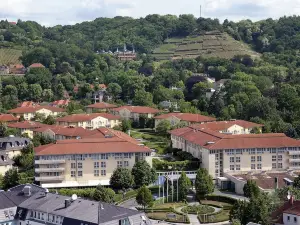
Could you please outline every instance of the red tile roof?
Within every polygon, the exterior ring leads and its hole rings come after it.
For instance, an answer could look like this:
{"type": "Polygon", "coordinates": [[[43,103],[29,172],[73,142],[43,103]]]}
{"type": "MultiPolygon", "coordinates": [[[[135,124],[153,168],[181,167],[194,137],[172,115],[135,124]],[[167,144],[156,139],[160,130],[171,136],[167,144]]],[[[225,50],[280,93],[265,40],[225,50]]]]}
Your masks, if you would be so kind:
{"type": "Polygon", "coordinates": [[[23,101],[25,102],[21,102],[21,103],[17,105],[20,107],[31,107],[39,105],[39,104],[32,101],[23,101]]]}
{"type": "Polygon", "coordinates": [[[148,114],[153,114],[158,113],[161,111],[159,110],[154,108],[142,106],[123,106],[116,108],[115,108],[111,110],[116,111],[118,112],[124,109],[126,109],[133,113],[148,114]]]}
{"type": "Polygon", "coordinates": [[[11,68],[19,69],[23,69],[25,67],[21,64],[14,64],[16,65],[12,65],[11,68]]]}
{"type": "Polygon", "coordinates": [[[242,120],[236,120],[232,121],[222,121],[210,122],[203,124],[201,124],[193,125],[194,128],[203,129],[201,128],[208,129],[215,131],[221,131],[226,130],[231,127],[235,125],[241,126],[242,127],[246,129],[257,127],[262,127],[263,125],[250,122],[242,120]]]}
{"type": "Polygon", "coordinates": [[[0,114],[0,121],[3,122],[17,122],[18,120],[19,119],[10,114],[0,114]]]}
{"type": "Polygon", "coordinates": [[[300,201],[298,200],[294,200],[292,205],[290,201],[283,202],[285,203],[275,211],[273,212],[271,216],[273,221],[278,224],[284,224],[283,221],[283,213],[286,213],[300,216],[300,201]]]}
{"type": "Polygon", "coordinates": [[[56,112],[65,112],[65,109],[59,108],[60,107],[44,106],[33,106],[31,107],[20,107],[10,110],[7,111],[10,113],[14,113],[18,114],[27,113],[34,113],[39,110],[44,109],[51,110],[49,111],[56,112]]]}
{"type": "Polygon", "coordinates": [[[203,129],[199,130],[189,127],[183,130],[183,128],[177,129],[170,131],[171,135],[179,136],[190,142],[200,145],[207,149],[213,150],[222,149],[235,149],[258,148],[270,148],[277,147],[275,148],[286,147],[300,147],[300,141],[288,137],[282,133],[256,134],[233,135],[223,134],[207,129],[203,129]],[[213,143],[207,143],[211,141],[213,143]]]}
{"type": "Polygon", "coordinates": [[[101,109],[105,109],[116,108],[117,106],[115,105],[103,102],[99,102],[101,103],[97,103],[86,106],[86,108],[92,108],[101,109]]]}
{"type": "Polygon", "coordinates": [[[198,114],[186,113],[169,113],[167,114],[163,114],[155,117],[155,119],[166,119],[171,117],[175,117],[183,121],[194,122],[207,122],[216,121],[216,118],[211,117],[198,114]]]}
{"type": "Polygon", "coordinates": [[[144,146],[140,146],[127,141],[123,140],[118,137],[108,137],[110,138],[92,139],[75,139],[57,141],[55,144],[51,144],[45,145],[35,148],[35,155],[39,156],[42,155],[59,155],[78,154],[82,154],[105,153],[136,153],[143,152],[141,153],[151,152],[151,150],[144,146]]]}
{"type": "Polygon", "coordinates": [[[18,24],[16,23],[18,22],[9,22],[9,24],[14,25],[18,24]]]}
{"type": "Polygon", "coordinates": [[[21,122],[13,123],[6,125],[11,128],[27,129],[33,129],[45,126],[48,126],[46,125],[38,122],[28,121],[23,121],[21,122]]]}
{"type": "Polygon", "coordinates": [[[93,113],[91,114],[76,114],[70,115],[60,118],[59,118],[55,121],[60,122],[80,122],[89,121],[98,117],[102,117],[107,119],[110,120],[119,120],[120,118],[119,116],[111,115],[113,114],[103,113],[93,113]]]}
{"type": "Polygon", "coordinates": [[[102,127],[104,128],[99,128],[90,132],[94,134],[92,134],[86,137],[89,138],[102,138],[108,135],[109,136],[114,136],[122,139],[135,144],[139,144],[139,142],[135,139],[126,134],[126,133],[119,131],[108,128],[106,128],[102,127]]]}
{"type": "Polygon", "coordinates": [[[67,106],[70,102],[70,100],[68,99],[64,100],[57,100],[51,103],[52,106],[67,106]]]}
{"type": "Polygon", "coordinates": [[[57,125],[45,125],[45,126],[38,128],[32,131],[39,133],[42,133],[46,131],[50,130],[57,135],[61,135],[69,137],[81,137],[88,136],[92,135],[92,132],[83,128],[79,127],[65,127],[57,125]]]}
{"type": "Polygon", "coordinates": [[[40,63],[34,63],[30,65],[29,68],[44,68],[45,66],[40,63]]]}

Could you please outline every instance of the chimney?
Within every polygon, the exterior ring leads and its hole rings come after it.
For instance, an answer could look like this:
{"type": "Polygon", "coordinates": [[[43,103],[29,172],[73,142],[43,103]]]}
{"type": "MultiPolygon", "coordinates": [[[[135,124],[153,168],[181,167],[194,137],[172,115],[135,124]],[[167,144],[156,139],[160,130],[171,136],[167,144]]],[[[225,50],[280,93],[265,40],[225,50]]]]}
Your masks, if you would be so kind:
{"type": "Polygon", "coordinates": [[[294,196],[292,194],[291,197],[289,201],[289,202],[292,206],[294,203],[294,196]]]}
{"type": "Polygon", "coordinates": [[[27,185],[22,189],[24,190],[22,190],[24,195],[27,196],[31,196],[31,186],[27,185]]]}
{"type": "Polygon", "coordinates": [[[274,178],[275,184],[275,189],[278,189],[278,178],[276,177],[274,178]]]}
{"type": "Polygon", "coordinates": [[[71,204],[71,200],[69,199],[65,199],[65,208],[69,207],[71,204]]]}

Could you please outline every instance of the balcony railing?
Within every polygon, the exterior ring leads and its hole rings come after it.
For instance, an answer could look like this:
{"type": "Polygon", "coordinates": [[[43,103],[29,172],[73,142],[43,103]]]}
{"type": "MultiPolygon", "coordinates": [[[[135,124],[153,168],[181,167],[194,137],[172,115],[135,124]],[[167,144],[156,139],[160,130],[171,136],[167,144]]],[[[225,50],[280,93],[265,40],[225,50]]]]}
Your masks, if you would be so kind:
{"type": "Polygon", "coordinates": [[[64,180],[64,177],[62,176],[44,176],[40,177],[35,177],[35,180],[38,181],[60,181],[64,180]]]}
{"type": "Polygon", "coordinates": [[[300,151],[289,151],[289,155],[300,155],[300,151]]]}
{"type": "Polygon", "coordinates": [[[50,164],[63,164],[67,161],[65,160],[35,160],[35,164],[40,164],[38,165],[43,164],[43,165],[50,164]]]}
{"type": "Polygon", "coordinates": [[[36,168],[35,171],[36,173],[49,172],[64,172],[65,170],[65,168],[36,168]]]}

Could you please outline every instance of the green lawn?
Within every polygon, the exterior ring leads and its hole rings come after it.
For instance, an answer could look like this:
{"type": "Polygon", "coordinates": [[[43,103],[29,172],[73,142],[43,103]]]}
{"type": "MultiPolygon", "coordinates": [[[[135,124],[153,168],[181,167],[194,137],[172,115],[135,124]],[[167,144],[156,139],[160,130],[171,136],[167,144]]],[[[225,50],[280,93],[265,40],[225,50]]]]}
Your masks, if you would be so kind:
{"type": "Polygon", "coordinates": [[[207,215],[209,216],[203,215],[199,215],[198,218],[199,219],[201,223],[215,223],[220,222],[229,221],[229,216],[230,210],[222,210],[221,212],[213,215],[207,215]]]}
{"type": "Polygon", "coordinates": [[[160,204],[156,204],[152,207],[155,209],[163,209],[172,208],[176,208],[181,207],[186,205],[185,203],[181,202],[175,202],[173,203],[168,203],[160,204]]]}
{"type": "Polygon", "coordinates": [[[173,212],[150,212],[148,213],[147,214],[148,218],[156,220],[162,220],[170,222],[175,222],[180,223],[184,222],[183,223],[187,221],[187,218],[183,215],[178,214],[173,212]],[[170,216],[170,214],[174,215],[175,213],[176,217],[177,218],[172,218],[167,216],[169,214],[170,216]]]}
{"type": "Polygon", "coordinates": [[[215,209],[213,207],[206,205],[190,205],[185,207],[181,210],[184,212],[190,214],[209,214],[215,212],[215,209]]]}
{"type": "Polygon", "coordinates": [[[232,205],[228,203],[215,201],[209,200],[201,200],[201,204],[204,205],[208,205],[216,207],[225,208],[227,208],[228,209],[232,207],[232,205]]]}

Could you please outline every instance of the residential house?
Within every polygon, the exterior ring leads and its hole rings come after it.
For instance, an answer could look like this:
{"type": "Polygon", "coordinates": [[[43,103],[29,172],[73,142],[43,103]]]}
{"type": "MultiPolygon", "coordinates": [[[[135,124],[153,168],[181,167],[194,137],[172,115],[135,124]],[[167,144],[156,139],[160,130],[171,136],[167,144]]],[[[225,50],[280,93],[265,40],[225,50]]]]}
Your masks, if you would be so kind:
{"type": "Polygon", "coordinates": [[[172,102],[170,100],[166,101],[163,101],[158,104],[164,109],[169,109],[174,108],[176,110],[180,109],[179,108],[178,103],[176,102],[172,102]]]}
{"type": "Polygon", "coordinates": [[[17,122],[18,120],[18,118],[17,118],[11,114],[0,114],[0,122],[3,123],[8,123],[17,122]]]}
{"type": "Polygon", "coordinates": [[[112,128],[121,124],[120,118],[121,117],[106,113],[94,113],[90,114],[74,114],[59,118],[56,120],[58,125],[69,127],[71,126],[76,127],[80,127],[91,130],[96,129],[101,127],[105,127],[112,128]]]}
{"type": "MultiPolygon", "coordinates": [[[[42,225],[46,224],[61,225],[116,225],[150,225],[151,223],[144,212],[130,209],[102,202],[89,200],[78,197],[74,195],[68,197],[57,194],[51,193],[47,190],[34,194],[29,194],[30,197],[26,200],[17,205],[18,206],[15,215],[14,224],[21,225],[42,225]]],[[[27,188],[23,192],[27,195],[27,188]]]]}
{"type": "Polygon", "coordinates": [[[1,66],[0,67],[0,75],[8,75],[10,72],[10,68],[7,66],[3,65],[1,66]]]}
{"type": "Polygon", "coordinates": [[[241,134],[249,134],[254,131],[255,127],[260,134],[262,130],[263,125],[243,120],[231,120],[229,121],[218,121],[201,124],[192,125],[192,128],[197,129],[208,129],[214,131],[215,131],[226,134],[232,134],[236,135],[241,134]]]}
{"type": "Polygon", "coordinates": [[[12,135],[8,137],[6,137],[0,138],[0,153],[2,153],[4,155],[8,155],[9,158],[12,159],[16,156],[20,155],[23,148],[24,148],[30,144],[31,143],[30,139],[21,137],[16,137],[12,135]]]}
{"type": "Polygon", "coordinates": [[[10,74],[14,74],[23,75],[26,73],[26,68],[21,64],[13,64],[15,65],[10,65],[10,74]]]}
{"type": "Polygon", "coordinates": [[[244,134],[238,135],[224,134],[208,129],[195,129],[192,127],[185,127],[170,131],[172,144],[173,147],[181,149],[190,153],[201,161],[201,166],[207,169],[210,175],[216,178],[224,175],[224,173],[257,172],[272,170],[300,169],[300,141],[288,137],[284,134],[279,133],[261,134],[244,134]]]}
{"type": "Polygon", "coordinates": [[[45,126],[46,125],[38,122],[30,121],[21,121],[23,122],[11,123],[7,125],[10,128],[14,128],[18,129],[18,130],[22,135],[25,134],[30,138],[33,138],[33,131],[38,128],[45,126]]]}
{"type": "MultiPolygon", "coordinates": [[[[8,157],[8,155],[0,151],[0,175],[4,176],[7,171],[13,168],[14,161],[8,157]]],[[[0,223],[1,225],[1,221],[0,219],[0,223]]],[[[1,208],[0,210],[1,212],[1,208]]]]}
{"type": "Polygon", "coordinates": [[[19,225],[19,223],[15,218],[17,210],[17,207],[23,202],[34,195],[38,193],[45,193],[46,189],[45,189],[33,184],[22,184],[24,185],[19,185],[10,189],[6,191],[0,191],[0,224],[3,225],[19,225]]]}
{"type": "Polygon", "coordinates": [[[86,109],[87,113],[104,112],[109,112],[112,108],[116,108],[117,106],[115,105],[103,102],[98,102],[100,103],[97,103],[86,106],[86,109]]]}
{"type": "Polygon", "coordinates": [[[18,107],[32,107],[40,105],[39,104],[32,101],[25,101],[20,103],[19,102],[18,107]]]}
{"type": "Polygon", "coordinates": [[[20,107],[10,110],[8,110],[8,112],[14,114],[18,118],[22,117],[26,120],[32,120],[36,117],[35,116],[37,113],[42,114],[46,117],[50,116],[49,115],[53,116],[57,116],[61,113],[65,112],[65,109],[59,108],[60,107],[44,106],[32,106],[30,107],[20,107]]]}
{"type": "Polygon", "coordinates": [[[154,117],[155,121],[155,130],[157,126],[161,121],[166,120],[170,121],[171,125],[174,126],[180,123],[181,122],[185,123],[188,126],[192,124],[202,123],[213,122],[211,121],[216,121],[216,118],[205,116],[199,114],[185,113],[169,113],[165,114],[162,114],[158,116],[154,117]]]}
{"type": "Polygon", "coordinates": [[[54,144],[45,145],[35,148],[35,171],[36,175],[35,180],[40,183],[42,187],[52,188],[90,186],[105,185],[109,185],[110,178],[115,168],[120,167],[131,169],[137,160],[145,159],[151,164],[152,159],[150,156],[151,150],[147,147],[138,145],[131,142],[115,136],[107,136],[104,138],[89,138],[70,140],[62,140],[58,141],[54,144]]]}
{"type": "Polygon", "coordinates": [[[120,106],[122,107],[114,108],[112,109],[112,113],[116,115],[119,115],[122,119],[126,119],[127,120],[131,119],[135,121],[138,121],[141,116],[145,116],[144,117],[149,119],[154,117],[155,115],[156,114],[160,112],[160,110],[154,108],[142,106],[120,106]]]}
{"type": "Polygon", "coordinates": [[[33,68],[45,68],[45,66],[40,63],[34,63],[32,64],[28,67],[28,71],[29,70],[33,68]]]}
{"type": "Polygon", "coordinates": [[[67,107],[70,102],[70,100],[68,99],[64,99],[66,100],[58,100],[54,101],[49,105],[56,107],[67,107]]]}

